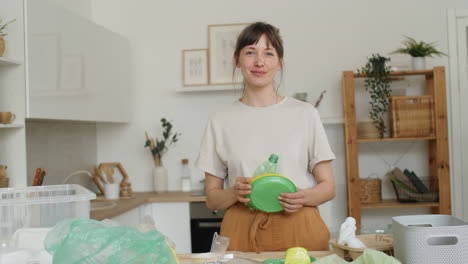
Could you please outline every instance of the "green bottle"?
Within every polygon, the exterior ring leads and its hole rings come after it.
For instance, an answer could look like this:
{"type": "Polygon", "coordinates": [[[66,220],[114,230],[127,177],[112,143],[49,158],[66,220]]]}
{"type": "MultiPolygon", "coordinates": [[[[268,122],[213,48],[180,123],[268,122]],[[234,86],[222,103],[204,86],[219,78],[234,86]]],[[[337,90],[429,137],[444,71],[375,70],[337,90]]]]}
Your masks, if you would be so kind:
{"type": "Polygon", "coordinates": [[[277,164],[279,157],[275,154],[271,154],[268,160],[264,162],[259,166],[257,168],[253,174],[252,178],[253,177],[254,178],[261,175],[268,174],[277,174],[277,164]]]}

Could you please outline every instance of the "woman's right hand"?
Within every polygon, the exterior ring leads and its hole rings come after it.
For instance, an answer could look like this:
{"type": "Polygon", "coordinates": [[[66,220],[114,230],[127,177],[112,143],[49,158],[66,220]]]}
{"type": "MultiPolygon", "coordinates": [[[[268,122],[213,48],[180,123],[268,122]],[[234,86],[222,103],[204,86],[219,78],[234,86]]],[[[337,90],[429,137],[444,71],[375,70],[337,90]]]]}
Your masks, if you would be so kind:
{"type": "Polygon", "coordinates": [[[235,185],[232,188],[237,200],[238,201],[242,203],[247,203],[251,200],[249,198],[245,198],[245,194],[246,195],[251,193],[251,187],[250,183],[252,179],[253,178],[247,177],[238,177],[237,176],[235,185]]]}

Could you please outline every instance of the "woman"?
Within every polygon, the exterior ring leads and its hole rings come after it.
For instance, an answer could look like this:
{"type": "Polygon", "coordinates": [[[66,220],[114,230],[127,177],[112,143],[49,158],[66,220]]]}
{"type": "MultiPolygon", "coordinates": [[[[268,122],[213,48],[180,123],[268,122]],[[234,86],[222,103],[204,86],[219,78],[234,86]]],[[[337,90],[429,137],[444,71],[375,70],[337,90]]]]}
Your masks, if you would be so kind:
{"type": "Polygon", "coordinates": [[[258,22],[245,27],[238,38],[234,55],[235,66],[242,72],[244,89],[242,97],[227,108],[211,116],[207,125],[196,166],[205,171],[207,206],[212,210],[227,209],[221,227],[221,235],[231,238],[228,250],[245,251],[282,251],[295,246],[305,247],[309,250],[328,250],[329,231],[320,216],[317,206],[331,200],[335,194],[335,187],[332,170],[331,162],[335,157],[330,147],[317,111],[312,105],[278,94],[274,87],[274,76],[283,68],[283,45],[278,29],[269,24],[258,22]],[[245,204],[250,200],[244,196],[251,192],[250,177],[258,165],[267,159],[272,152],[279,156],[278,172],[293,181],[298,188],[297,193],[282,193],[279,199],[284,211],[277,213],[266,213],[249,209],[245,204]]]}

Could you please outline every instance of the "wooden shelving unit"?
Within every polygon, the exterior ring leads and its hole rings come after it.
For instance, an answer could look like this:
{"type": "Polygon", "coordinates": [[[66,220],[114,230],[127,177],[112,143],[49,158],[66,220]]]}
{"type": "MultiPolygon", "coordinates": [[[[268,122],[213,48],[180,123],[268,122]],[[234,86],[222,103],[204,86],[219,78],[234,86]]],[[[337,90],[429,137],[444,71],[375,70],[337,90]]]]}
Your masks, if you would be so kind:
{"type": "Polygon", "coordinates": [[[357,133],[355,95],[355,79],[367,77],[365,74],[357,74],[350,71],[344,71],[342,75],[344,120],[345,130],[347,191],[348,205],[348,215],[355,218],[359,228],[361,225],[361,209],[390,208],[411,208],[422,207],[431,208],[433,213],[447,214],[451,214],[449,166],[448,137],[445,68],[441,66],[435,67],[431,70],[394,72],[390,73],[390,77],[421,75],[425,76],[426,84],[426,94],[432,95],[434,100],[435,132],[435,137],[429,137],[394,138],[372,139],[358,139],[357,133]],[[428,160],[430,175],[438,178],[439,190],[439,202],[431,203],[401,203],[396,200],[384,200],[380,203],[372,204],[361,204],[360,199],[360,186],[358,160],[360,142],[393,142],[402,140],[428,140],[429,147],[428,160]]]}

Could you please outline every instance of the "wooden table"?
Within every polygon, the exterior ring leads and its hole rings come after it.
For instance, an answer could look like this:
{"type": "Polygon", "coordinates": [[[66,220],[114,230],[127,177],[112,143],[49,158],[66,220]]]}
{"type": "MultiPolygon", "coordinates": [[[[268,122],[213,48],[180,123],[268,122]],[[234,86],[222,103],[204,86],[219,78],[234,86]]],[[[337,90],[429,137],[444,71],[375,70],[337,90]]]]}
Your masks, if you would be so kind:
{"type": "MultiPolygon", "coordinates": [[[[244,258],[259,261],[263,261],[267,259],[271,259],[284,258],[284,251],[274,252],[264,252],[260,253],[250,252],[241,252],[235,251],[233,252],[227,252],[226,254],[232,253],[235,258],[244,258]]],[[[211,253],[201,253],[199,254],[178,254],[179,259],[181,262],[181,264],[190,263],[194,263],[213,262],[217,260],[216,256],[211,253]]],[[[332,251],[309,251],[309,255],[314,257],[319,258],[334,254],[332,251]]]]}

